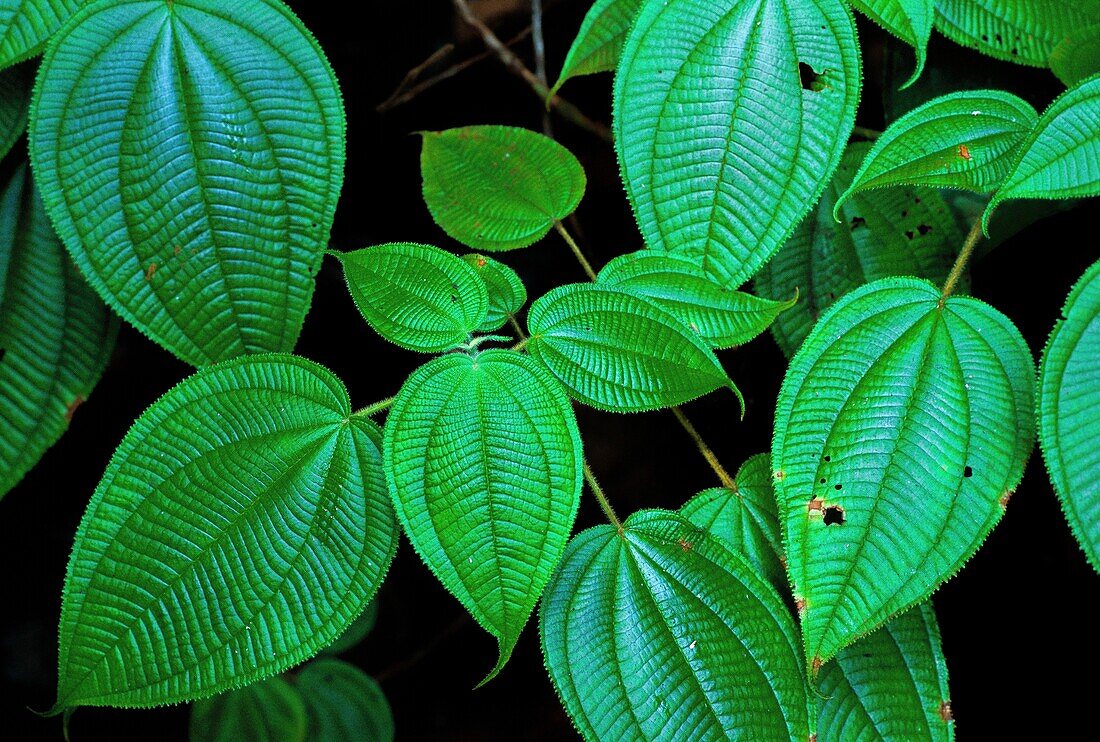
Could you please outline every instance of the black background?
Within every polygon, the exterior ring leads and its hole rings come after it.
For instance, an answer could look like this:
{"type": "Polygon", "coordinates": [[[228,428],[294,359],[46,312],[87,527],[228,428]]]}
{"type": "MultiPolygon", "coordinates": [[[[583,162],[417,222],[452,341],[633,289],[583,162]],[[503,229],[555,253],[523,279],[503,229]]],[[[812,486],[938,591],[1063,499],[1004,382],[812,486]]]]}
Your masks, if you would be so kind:
{"type": "MultiPolygon", "coordinates": [[[[1093,683],[1088,680],[1100,660],[1093,611],[1098,581],[1068,531],[1037,451],[1004,519],[964,570],[934,595],[949,667],[954,713],[964,739],[1016,734],[1026,720],[1081,731],[1092,726],[1093,683]]],[[[446,65],[481,51],[480,43],[454,21],[448,0],[360,3],[353,12],[338,4],[290,2],[324,47],[342,84],[349,122],[347,176],[331,243],[343,250],[389,241],[421,241],[463,251],[434,225],[420,197],[417,130],[501,122],[540,130],[543,108],[530,90],[490,58],[384,116],[374,111],[407,72],[448,40],[459,44],[446,65]]],[[[51,706],[56,672],[56,630],[65,565],[77,523],[111,453],[135,417],[190,370],[125,326],[105,377],[60,441],[0,506],[0,718],[13,739],[60,739],[60,719],[40,720],[27,711],[51,706]]],[[[534,621],[529,625],[508,667],[486,688],[471,690],[496,660],[495,642],[471,621],[404,543],[383,587],[378,627],[348,658],[379,678],[393,706],[399,739],[554,739],[574,736],[544,671],[534,621]]],[[[973,292],[1013,318],[1038,356],[1072,283],[1097,256],[1095,201],[1046,220],[1022,232],[972,267],[973,292]]],[[[718,483],[669,413],[623,416],[578,409],[589,461],[621,514],[649,506],[677,507],[698,490],[718,483]]],[[[391,395],[424,358],[392,347],[368,330],[351,303],[336,265],[326,260],[297,352],[327,365],[347,383],[356,407],[391,395]]],[[[768,336],[720,357],[748,400],[748,416],[739,423],[733,395],[717,393],[686,408],[728,469],[770,446],[771,416],[786,361],[768,336]]],[[[590,183],[578,214],[584,247],[595,266],[642,245],[622,192],[614,156],[607,144],[555,117],[555,134],[584,162],[590,183]]],[[[983,80],[1023,95],[1041,108],[1062,89],[1050,73],[996,62],[939,39],[933,42],[929,57],[963,81],[983,80]]],[[[185,739],[187,706],[139,711],[80,709],[71,722],[73,739],[185,739]]],[[[585,279],[566,247],[553,234],[531,248],[502,256],[525,278],[532,299],[558,284],[585,279]]],[[[860,19],[867,80],[859,123],[876,128],[883,126],[882,85],[885,34],[860,19]]],[[[582,0],[549,2],[545,18],[550,74],[556,74],[588,4],[582,0]]],[[[593,117],[610,121],[609,75],[571,81],[562,92],[593,117]]],[[[599,510],[586,494],[577,528],[601,522],[599,510]]],[[[498,20],[502,37],[518,32],[528,20],[515,15],[498,20]]],[[[529,41],[515,47],[530,64],[529,41]]]]}

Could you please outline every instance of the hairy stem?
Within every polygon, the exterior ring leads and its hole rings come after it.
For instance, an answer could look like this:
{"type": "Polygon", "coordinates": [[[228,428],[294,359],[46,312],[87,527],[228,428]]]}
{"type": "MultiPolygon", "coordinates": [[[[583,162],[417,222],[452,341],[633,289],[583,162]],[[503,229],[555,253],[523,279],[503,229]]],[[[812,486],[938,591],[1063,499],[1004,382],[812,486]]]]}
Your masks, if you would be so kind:
{"type": "Polygon", "coordinates": [[[554,226],[555,228],[571,249],[577,260],[591,281],[596,281],[597,275],[576,242],[561,223],[560,221],[555,221],[554,226]]]}
{"type": "Polygon", "coordinates": [[[947,300],[955,290],[966,266],[982,236],[982,226],[980,218],[975,221],[968,235],[944,284],[940,299],[938,303],[939,308],[943,308],[947,300]]]}
{"type": "Polygon", "coordinates": [[[391,397],[378,401],[352,413],[353,417],[370,417],[382,411],[386,410],[392,406],[396,398],[395,395],[391,397]]]}
{"type": "Polygon", "coordinates": [[[588,463],[584,461],[583,468],[584,477],[604,513],[611,523],[616,529],[620,535],[624,533],[624,528],[622,523],[614,511],[606,495],[596,479],[588,463]]]}
{"type": "Polygon", "coordinates": [[[882,135],[881,131],[859,126],[855,126],[852,131],[852,135],[871,140],[877,139],[882,135]]]}
{"type": "Polygon", "coordinates": [[[557,95],[551,97],[549,87],[526,67],[523,63],[473,12],[465,0],[451,0],[462,19],[479,33],[485,46],[496,55],[509,71],[523,79],[540,99],[548,102],[551,107],[563,117],[581,128],[585,129],[607,141],[612,141],[610,130],[604,125],[589,118],[575,106],[557,95]]]}
{"type": "Polygon", "coordinates": [[[719,479],[724,487],[734,492],[738,489],[736,482],[728,473],[718,460],[712,449],[706,443],[701,435],[679,407],[672,407],[671,410],[685,430],[693,440],[701,453],[719,479]]]}

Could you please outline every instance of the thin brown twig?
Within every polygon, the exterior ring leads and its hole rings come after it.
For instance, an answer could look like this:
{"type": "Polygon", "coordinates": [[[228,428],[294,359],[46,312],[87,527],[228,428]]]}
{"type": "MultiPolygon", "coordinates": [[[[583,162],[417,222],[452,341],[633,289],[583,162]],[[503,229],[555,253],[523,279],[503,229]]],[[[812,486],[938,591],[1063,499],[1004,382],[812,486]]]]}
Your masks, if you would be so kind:
{"type": "Polygon", "coordinates": [[[549,88],[533,73],[522,62],[474,13],[465,0],[451,0],[454,6],[462,19],[479,33],[485,46],[493,52],[509,71],[523,79],[542,102],[548,99],[550,107],[567,120],[609,142],[613,140],[608,127],[587,117],[581,110],[556,94],[551,97],[549,88]]]}

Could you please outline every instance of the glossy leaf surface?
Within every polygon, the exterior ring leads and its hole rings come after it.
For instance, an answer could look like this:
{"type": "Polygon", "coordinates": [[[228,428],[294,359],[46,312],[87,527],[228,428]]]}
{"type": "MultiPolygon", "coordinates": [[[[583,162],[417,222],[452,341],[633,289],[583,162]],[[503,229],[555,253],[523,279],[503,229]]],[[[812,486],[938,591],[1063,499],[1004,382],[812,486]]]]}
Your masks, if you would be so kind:
{"type": "Polygon", "coordinates": [[[436,576],[486,630],[498,639],[500,657],[486,681],[502,669],[565,547],[579,504],[582,465],[581,442],[570,402],[558,383],[531,358],[514,351],[493,349],[475,355],[447,354],[419,368],[404,384],[388,416],[385,432],[385,467],[398,516],[413,547],[436,576]]]}
{"type": "Polygon", "coordinates": [[[40,53],[52,34],[83,4],[83,0],[0,0],[0,69],[4,68],[40,53]]]}
{"type": "Polygon", "coordinates": [[[548,367],[575,399],[591,406],[612,411],[629,412],[657,409],[683,403],[726,385],[740,395],[707,344],[680,320],[654,303],[623,290],[588,284],[575,284],[558,287],[535,302],[528,313],[530,340],[527,345],[530,354],[548,367]]]}
{"type": "Polygon", "coordinates": [[[547,668],[564,706],[586,740],[717,740],[722,739],[805,740],[809,737],[805,678],[794,621],[774,589],[754,573],[749,564],[708,535],[673,513],[645,510],[629,518],[621,535],[611,526],[599,526],[580,533],[572,541],[541,606],[540,629],[547,668]]]}
{"type": "Polygon", "coordinates": [[[1095,444],[1100,433],[1100,262],[1090,268],[1075,286],[1066,303],[1062,318],[1055,327],[1042,357],[1039,379],[1039,434],[1047,470],[1074,534],[1094,569],[1100,570],[1100,451],[1095,444]]]}
{"type": "Polygon", "coordinates": [[[25,163],[13,166],[5,165],[7,178],[0,191],[0,497],[7,493],[62,435],[80,404],[88,398],[110,359],[118,323],[80,275],[54,233],[25,163]]]}
{"type": "Polygon", "coordinates": [[[438,132],[423,132],[421,163],[424,199],[436,223],[451,237],[476,250],[499,251],[525,247],[544,237],[555,223],[573,213],[584,194],[586,179],[581,165],[570,152],[552,139],[526,129],[504,126],[473,126],[438,132]]]}
{"type": "Polygon", "coordinates": [[[345,388],[330,372],[310,362],[283,354],[236,359],[197,373],[172,389],[139,418],[118,448],[81,521],[65,581],[60,633],[58,709],[79,705],[150,706],[202,698],[279,673],[329,645],[360,614],[382,580],[397,546],[396,522],[386,492],[377,425],[352,416],[345,388]]]}
{"type": "Polygon", "coordinates": [[[595,0],[585,17],[564,61],[561,73],[551,92],[555,93],[569,79],[579,76],[615,70],[618,64],[623,43],[644,0],[595,0]]]}
{"type": "Polygon", "coordinates": [[[933,25],[935,5],[935,0],[851,0],[854,6],[882,27],[914,48],[916,57],[916,67],[909,82],[916,80],[923,70],[926,60],[927,48],[933,25]]]}
{"type": "Polygon", "coordinates": [[[843,648],[921,600],[960,569],[1000,519],[1034,444],[1034,365],[1026,343],[1009,320],[984,303],[965,297],[949,297],[941,309],[939,289],[913,278],[887,278],[862,287],[844,297],[822,317],[791,363],[778,399],[772,455],[791,582],[800,610],[807,657],[814,670],[843,648]]]}
{"type": "Polygon", "coordinates": [[[485,320],[489,305],[486,284],[474,269],[463,260],[437,247],[410,243],[389,243],[337,255],[343,266],[349,290],[365,321],[384,338],[406,349],[425,352],[442,351],[464,342],[485,320]]]}
{"type": "Polygon", "coordinates": [[[795,304],[795,290],[784,300],[772,300],[725,288],[713,282],[692,260],[672,254],[644,250],[621,256],[611,261],[600,271],[597,281],[601,285],[622,289],[652,301],[673,315],[715,349],[744,345],[763,332],[785,311],[795,304]]]}
{"type": "Polygon", "coordinates": [[[838,163],[853,123],[859,95],[860,65],[853,18],[845,5],[835,0],[646,0],[624,46],[614,89],[615,141],[626,189],[647,247],[691,257],[714,281],[733,289],[752,276],[781,246],[821,192],[838,163]],[[776,126],[777,121],[796,121],[791,126],[776,126]]]}
{"type": "Polygon", "coordinates": [[[486,256],[475,254],[463,255],[463,260],[475,270],[485,283],[488,294],[488,314],[477,329],[481,332],[492,332],[507,324],[509,317],[514,317],[528,300],[525,286],[516,272],[505,264],[486,256]]]}
{"type": "Polygon", "coordinates": [[[41,66],[32,113],[31,156],[47,210],[62,239],[90,284],[122,317],[186,362],[199,366],[254,352],[292,350],[308,310],[343,178],[345,121],[337,80],[312,36],[280,0],[241,0],[229,4],[215,0],[102,0],[87,4],[58,32],[41,66]]]}

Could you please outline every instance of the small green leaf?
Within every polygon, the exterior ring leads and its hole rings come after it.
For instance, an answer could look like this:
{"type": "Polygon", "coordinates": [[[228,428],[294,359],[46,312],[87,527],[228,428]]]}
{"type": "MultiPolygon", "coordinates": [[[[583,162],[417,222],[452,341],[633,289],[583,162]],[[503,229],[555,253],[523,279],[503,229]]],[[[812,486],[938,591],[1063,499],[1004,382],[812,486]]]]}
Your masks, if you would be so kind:
{"type": "Polygon", "coordinates": [[[0,189],[0,497],[7,493],[62,435],[78,406],[90,395],[112,354],[118,322],[83,280],[56,237],[24,162],[17,165],[5,164],[6,178],[0,189]]]}
{"type": "Polygon", "coordinates": [[[806,675],[798,649],[797,628],[778,594],[743,560],[718,541],[671,512],[645,511],[632,515],[621,534],[610,526],[599,526],[578,534],[571,542],[541,605],[540,631],[548,672],[566,709],[585,740],[701,740],[734,739],[806,741],[808,736],[806,675]]]}
{"type": "Polygon", "coordinates": [[[1044,113],[1019,150],[1002,185],[994,194],[983,217],[983,225],[987,228],[991,216],[996,207],[1005,200],[1026,198],[1057,199],[1100,195],[1100,73],[1083,81],[1058,97],[1044,113]]]}
{"type": "Polygon", "coordinates": [[[1094,74],[1100,72],[1100,24],[1075,29],[1060,42],[1051,53],[1049,62],[1051,69],[1058,78],[1068,86],[1072,86],[1094,74]]]}
{"type": "Polygon", "coordinates": [[[506,325],[510,317],[514,317],[527,301],[526,288],[517,273],[507,265],[486,256],[475,254],[469,254],[462,257],[482,277],[488,292],[488,314],[476,331],[483,332],[492,332],[506,325]]]}
{"type": "Polygon", "coordinates": [[[925,64],[928,44],[932,31],[935,7],[935,0],[851,0],[854,6],[889,32],[914,47],[916,56],[916,67],[910,79],[901,87],[907,87],[920,77],[925,64]]]}
{"type": "MultiPolygon", "coordinates": [[[[847,190],[856,171],[871,145],[862,141],[849,146],[837,172],[814,212],[807,216],[784,247],[755,278],[755,289],[760,295],[774,299],[788,297],[798,291],[799,300],[791,311],[783,313],[771,327],[775,340],[788,358],[793,356],[823,311],[850,291],[863,284],[888,276],[911,275],[943,283],[965,238],[945,201],[934,188],[898,187],[857,193],[839,207],[839,223],[832,217],[840,196],[847,190]]],[[[960,289],[965,291],[969,283],[965,273],[960,289]]]]}
{"type": "Polygon", "coordinates": [[[328,646],[322,650],[323,654],[336,655],[347,651],[360,644],[372,630],[377,620],[378,608],[378,599],[373,599],[364,610],[341,635],[328,646]]]}
{"type": "Polygon", "coordinates": [[[548,367],[575,399],[596,408],[620,412],[646,411],[677,405],[726,386],[742,398],[711,349],[697,334],[660,306],[624,290],[589,284],[572,284],[556,288],[533,303],[528,314],[530,354],[548,367]]]}
{"type": "Polygon", "coordinates": [[[576,209],[585,191],[586,180],[583,168],[570,152],[552,139],[526,129],[504,126],[473,126],[438,132],[424,132],[421,159],[424,199],[436,223],[452,238],[476,250],[501,251],[527,247],[545,236],[557,221],[565,218],[576,209]]]}
{"type": "Polygon", "coordinates": [[[388,416],[385,431],[385,468],[398,516],[413,547],[436,576],[484,628],[499,641],[499,660],[482,683],[494,677],[505,665],[568,540],[579,502],[582,472],[581,442],[570,402],[561,387],[532,359],[515,351],[494,349],[472,355],[450,353],[419,368],[404,384],[388,416]]]}
{"type": "Polygon", "coordinates": [[[1063,313],[1064,318],[1056,324],[1042,357],[1039,378],[1039,430],[1041,446],[1051,480],[1073,532],[1094,569],[1100,572],[1100,462],[1096,442],[1100,432],[1100,385],[1096,382],[1100,364],[1100,262],[1088,269],[1069,295],[1063,313]]]}
{"type": "Polygon", "coordinates": [[[297,677],[297,687],[304,700],[308,724],[307,739],[311,742],[351,742],[357,740],[368,742],[391,742],[394,738],[394,723],[391,710],[382,690],[376,681],[351,664],[336,659],[322,658],[310,662],[297,677]]]}
{"type": "Polygon", "coordinates": [[[935,99],[902,116],[885,131],[869,152],[849,188],[839,200],[837,208],[856,192],[893,185],[921,185],[967,189],[983,193],[996,189],[1010,170],[1012,158],[1039,118],[1030,104],[1011,94],[991,89],[949,94],[935,99]]]}
{"type": "Polygon", "coordinates": [[[787,582],[770,458],[768,454],[760,454],[747,459],[735,476],[736,489],[714,488],[701,491],[680,509],[680,515],[693,524],[705,530],[745,559],[779,591],[787,591],[787,582]]]}
{"type": "Polygon", "coordinates": [[[0,71],[0,159],[6,156],[16,142],[26,129],[31,88],[30,71],[22,65],[0,71]]]}
{"type": "Polygon", "coordinates": [[[647,247],[688,256],[719,284],[735,289],[753,275],[781,246],[830,180],[854,123],[860,85],[860,63],[854,21],[845,3],[827,0],[645,0],[624,46],[614,89],[615,144],[627,192],[647,247]]]}
{"type": "Polygon", "coordinates": [[[922,600],[963,566],[1002,516],[1010,494],[1019,482],[1034,441],[1034,366],[1028,347],[1010,320],[987,305],[972,298],[952,297],[941,303],[940,292],[929,283],[911,278],[886,278],[854,290],[825,313],[792,361],[778,398],[772,454],[790,578],[801,612],[807,659],[815,670],[846,646],[922,600]]]}
{"type": "Polygon", "coordinates": [[[346,253],[336,253],[344,268],[346,281],[354,301],[367,323],[384,338],[406,349],[424,352],[436,352],[446,350],[464,342],[485,320],[489,305],[486,283],[471,266],[461,259],[436,247],[410,243],[389,243],[346,253]]]}
{"type": "Polygon", "coordinates": [[[382,470],[380,430],[371,421],[352,416],[347,394],[339,380],[324,368],[290,355],[260,355],[224,362],[185,379],[139,417],[118,448],[80,523],[65,582],[60,632],[58,710],[79,705],[142,707],[202,698],[279,673],[329,645],[361,613],[382,580],[396,549],[397,529],[382,470]]]}
{"type": "Polygon", "coordinates": [[[947,669],[934,610],[927,601],[891,620],[882,628],[840,652],[835,661],[822,667],[818,684],[818,737],[822,740],[880,740],[884,742],[949,742],[954,739],[954,726],[947,680],[947,669]]]}
{"type": "Polygon", "coordinates": [[[560,76],[550,92],[551,98],[566,81],[575,77],[602,72],[614,71],[618,64],[623,43],[644,0],[595,0],[585,17],[564,62],[560,76]]]}
{"type": "Polygon", "coordinates": [[[997,59],[1038,67],[1046,67],[1053,48],[1074,30],[1100,21],[1100,4],[1092,0],[935,0],[936,9],[935,28],[955,42],[997,59]]]}
{"type": "Polygon", "coordinates": [[[189,738],[193,742],[305,742],[307,729],[306,707],[298,690],[281,678],[274,677],[211,698],[197,701],[193,704],[190,721],[189,738]]]}
{"type": "Polygon", "coordinates": [[[0,70],[18,62],[38,55],[51,37],[61,26],[83,4],[85,0],[0,0],[0,70]]]}
{"type": "Polygon", "coordinates": [[[280,0],[100,0],[84,5],[55,36],[41,65],[31,115],[30,148],[35,174],[53,224],[88,282],[123,318],[186,362],[199,366],[253,352],[293,350],[309,306],[343,179],[345,121],[337,80],[312,35],[280,0]]]}
{"type": "Polygon", "coordinates": [[[608,263],[600,273],[597,280],[600,285],[622,289],[656,303],[714,348],[727,348],[747,343],[766,330],[780,314],[795,305],[797,291],[792,291],[786,300],[775,301],[728,289],[713,282],[694,261],[674,254],[643,250],[621,256],[608,263]]]}

